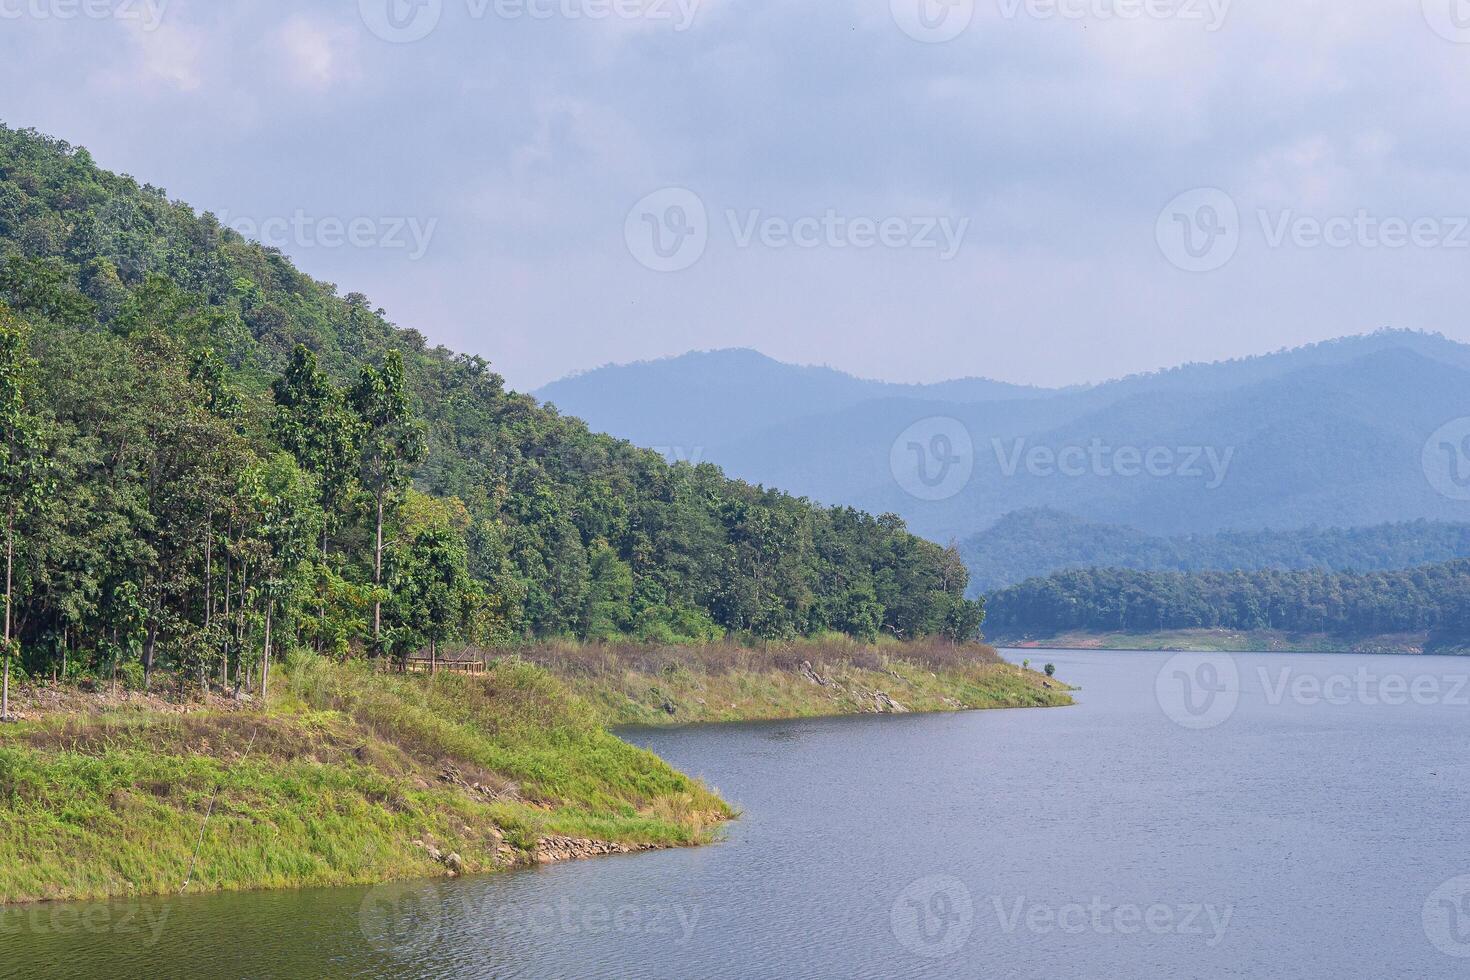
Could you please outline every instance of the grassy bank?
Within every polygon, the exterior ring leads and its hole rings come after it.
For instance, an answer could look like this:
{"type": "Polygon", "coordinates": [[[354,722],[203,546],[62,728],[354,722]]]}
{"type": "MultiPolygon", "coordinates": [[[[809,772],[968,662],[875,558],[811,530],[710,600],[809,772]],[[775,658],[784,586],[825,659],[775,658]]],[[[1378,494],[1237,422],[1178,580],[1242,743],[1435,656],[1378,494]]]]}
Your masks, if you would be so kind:
{"type": "Polygon", "coordinates": [[[0,903],[166,893],[204,890],[331,885],[494,870],[577,853],[591,841],[627,849],[707,842],[733,813],[712,791],[606,731],[610,725],[725,721],[844,714],[1071,704],[1065,685],[1005,663],[988,647],[947,643],[869,646],[836,639],[762,648],[725,643],[693,648],[616,645],[547,645],[492,659],[486,676],[384,674],[361,663],[342,665],[308,654],[296,655],[274,674],[269,709],[181,691],[121,695],[47,687],[18,693],[25,720],[0,728],[0,903]]]}
{"type": "Polygon", "coordinates": [[[1072,703],[1065,684],[1005,663],[992,648],[979,644],[955,645],[945,641],[869,645],[835,638],[753,647],[731,642],[694,647],[671,647],[624,644],[545,645],[522,651],[519,655],[551,670],[598,711],[607,725],[646,724],[661,725],[849,714],[1056,706],[1072,703]]]}
{"type": "Polygon", "coordinates": [[[662,847],[703,842],[732,812],[704,786],[606,732],[596,712],[543,671],[523,663],[502,663],[485,678],[384,676],[303,656],[281,671],[269,712],[220,704],[190,712],[154,699],[45,715],[0,729],[0,902],[178,892],[199,849],[190,890],[343,884],[446,873],[446,862],[469,874],[535,861],[542,840],[556,836],[662,847]]]}
{"type": "Polygon", "coordinates": [[[1201,629],[1142,633],[1067,633],[1047,638],[995,639],[1000,645],[1023,649],[1079,649],[1213,652],[1296,652],[1418,654],[1466,654],[1470,650],[1440,641],[1426,633],[1387,634],[1361,637],[1346,637],[1322,633],[1295,633],[1268,630],[1246,631],[1201,629]]]}

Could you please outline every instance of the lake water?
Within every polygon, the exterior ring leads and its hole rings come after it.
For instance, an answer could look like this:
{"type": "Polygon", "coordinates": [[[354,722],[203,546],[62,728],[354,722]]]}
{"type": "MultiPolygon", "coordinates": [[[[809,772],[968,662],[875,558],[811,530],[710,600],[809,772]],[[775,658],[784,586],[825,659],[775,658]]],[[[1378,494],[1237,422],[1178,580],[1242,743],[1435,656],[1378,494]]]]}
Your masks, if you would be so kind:
{"type": "Polygon", "coordinates": [[[625,734],[718,788],[744,811],[718,846],[590,861],[470,880],[12,910],[0,922],[0,976],[460,977],[987,977],[1028,978],[1205,977],[1467,977],[1470,968],[1470,659],[1293,655],[1175,658],[1161,653],[1027,652],[1082,689],[1077,708],[736,725],[625,734]]]}

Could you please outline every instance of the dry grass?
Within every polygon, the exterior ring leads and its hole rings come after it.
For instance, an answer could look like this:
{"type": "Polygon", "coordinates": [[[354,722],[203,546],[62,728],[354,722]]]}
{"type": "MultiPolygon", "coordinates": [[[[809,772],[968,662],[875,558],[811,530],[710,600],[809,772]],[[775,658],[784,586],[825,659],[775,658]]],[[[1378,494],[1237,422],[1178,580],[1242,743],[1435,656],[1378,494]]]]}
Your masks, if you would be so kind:
{"type": "Polygon", "coordinates": [[[936,639],[911,642],[864,643],[845,637],[823,637],[790,642],[751,644],[730,640],[696,646],[655,645],[626,642],[593,643],[547,642],[516,650],[518,657],[562,676],[589,679],[618,677],[629,671],[650,676],[692,672],[715,676],[799,671],[805,662],[820,672],[845,666],[868,671],[883,671],[891,661],[900,661],[935,671],[962,669],[1003,662],[993,648],[979,643],[958,644],[936,639]]]}

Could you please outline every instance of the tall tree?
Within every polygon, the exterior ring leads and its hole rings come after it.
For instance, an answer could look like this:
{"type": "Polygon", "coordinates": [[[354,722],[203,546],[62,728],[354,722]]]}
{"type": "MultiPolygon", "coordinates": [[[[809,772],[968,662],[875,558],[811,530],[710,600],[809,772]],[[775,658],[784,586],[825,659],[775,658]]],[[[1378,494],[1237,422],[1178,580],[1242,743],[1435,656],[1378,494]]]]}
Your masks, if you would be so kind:
{"type": "Polygon", "coordinates": [[[39,478],[44,465],[40,451],[41,433],[40,420],[29,410],[28,399],[33,379],[34,365],[28,351],[29,329],[0,303],[0,506],[3,510],[5,559],[3,644],[4,648],[3,678],[0,682],[0,720],[9,720],[9,679],[13,650],[14,562],[17,517],[38,500],[42,492],[39,478]]]}
{"type": "Polygon", "coordinates": [[[440,649],[446,642],[468,637],[484,604],[484,594],[469,572],[469,558],[463,525],[469,516],[458,500],[440,501],[422,494],[413,494],[412,505],[404,510],[404,525],[387,551],[388,580],[392,583],[392,645],[397,655],[405,655],[424,644],[429,644],[429,671],[437,666],[440,649]]]}
{"type": "Polygon", "coordinates": [[[346,396],[318,367],[316,356],[303,345],[296,345],[285,372],[271,386],[277,407],[274,429],[279,444],[295,457],[300,467],[316,479],[322,516],[322,554],[326,558],[329,531],[337,522],[344,506],[352,494],[356,480],[358,439],[361,424],[348,404],[346,396]]]}
{"type": "Polygon", "coordinates": [[[346,396],[318,367],[316,357],[303,345],[296,345],[286,371],[272,385],[277,406],[274,427],[278,441],[316,481],[319,506],[322,514],[320,540],[319,617],[316,646],[320,653],[326,628],[327,600],[331,587],[329,536],[356,490],[357,454],[361,423],[348,404],[346,396]]]}
{"type": "Polygon", "coordinates": [[[314,479],[299,468],[289,455],[279,454],[253,468],[246,476],[247,493],[252,506],[253,530],[251,542],[262,610],[264,631],[259,696],[263,705],[267,697],[270,661],[278,613],[291,611],[291,581],[310,558],[321,523],[320,513],[316,505],[319,491],[314,479]]]}
{"type": "Polygon", "coordinates": [[[373,642],[376,650],[382,645],[383,536],[385,505],[408,486],[413,468],[424,460],[427,450],[423,427],[413,415],[405,387],[403,361],[398,351],[389,351],[380,369],[365,365],[351,397],[351,403],[363,425],[359,470],[361,483],[374,498],[375,514],[373,642]]]}

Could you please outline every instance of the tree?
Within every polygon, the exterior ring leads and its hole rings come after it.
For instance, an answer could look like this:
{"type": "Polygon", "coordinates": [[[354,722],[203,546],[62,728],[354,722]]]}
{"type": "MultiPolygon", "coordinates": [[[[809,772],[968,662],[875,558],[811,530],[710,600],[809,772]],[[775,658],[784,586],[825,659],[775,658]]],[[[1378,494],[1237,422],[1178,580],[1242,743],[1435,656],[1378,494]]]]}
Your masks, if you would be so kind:
{"type": "Polygon", "coordinates": [[[123,343],[135,367],[136,388],[117,407],[132,418],[131,450],[146,508],[146,518],[139,529],[153,556],[139,571],[143,598],[151,613],[143,655],[145,684],[151,681],[160,642],[198,648],[203,625],[195,601],[210,563],[213,519],[237,488],[239,474],[248,461],[248,452],[231,424],[208,410],[206,393],[188,378],[187,361],[178,342],[156,325],[131,336],[123,343]]]}
{"type": "Polygon", "coordinates": [[[299,466],[316,479],[322,516],[322,549],[324,558],[327,552],[327,533],[354,490],[358,438],[361,424],[348,405],[345,394],[318,368],[316,357],[304,345],[296,345],[285,373],[277,378],[272,387],[277,408],[274,423],[274,434],[281,447],[294,456],[299,466]]]}
{"type": "Polygon", "coordinates": [[[318,369],[316,357],[303,345],[295,346],[287,369],[272,385],[276,407],[273,430],[280,445],[294,456],[299,466],[316,479],[321,516],[321,573],[317,646],[319,652],[326,623],[327,594],[331,589],[329,562],[329,536],[356,490],[357,444],[362,424],[348,405],[345,393],[318,369]]]}
{"type": "Polygon", "coordinates": [[[258,600],[262,610],[264,626],[259,696],[263,705],[267,697],[270,661],[277,611],[290,613],[293,578],[298,579],[314,548],[321,521],[317,503],[319,490],[314,479],[298,467],[289,455],[277,454],[254,467],[245,476],[245,493],[250,503],[252,528],[247,546],[257,570],[258,600]]]}
{"type": "Polygon", "coordinates": [[[41,454],[41,422],[29,409],[28,401],[33,380],[34,364],[29,354],[29,329],[0,303],[0,506],[3,510],[5,543],[4,623],[3,632],[4,653],[3,676],[0,684],[0,720],[9,720],[9,677],[14,648],[12,632],[14,597],[14,559],[17,518],[42,498],[43,490],[40,480],[45,467],[41,454]]]}
{"type": "Polygon", "coordinates": [[[393,647],[400,656],[428,642],[432,672],[441,644],[464,637],[472,631],[477,612],[483,605],[483,594],[469,572],[468,552],[463,532],[458,525],[468,518],[458,500],[440,501],[415,493],[411,512],[399,538],[393,542],[387,553],[388,578],[393,587],[393,647]]]}
{"type": "MultiPolygon", "coordinates": [[[[424,460],[427,453],[423,427],[413,416],[405,387],[403,361],[398,351],[389,351],[380,369],[365,365],[351,396],[351,404],[364,426],[361,441],[359,479],[373,498],[375,507],[375,536],[373,578],[375,590],[381,591],[383,580],[383,534],[385,507],[388,501],[407,486],[413,468],[424,460]]],[[[382,595],[374,597],[373,640],[376,649],[381,643],[382,595]]]]}

